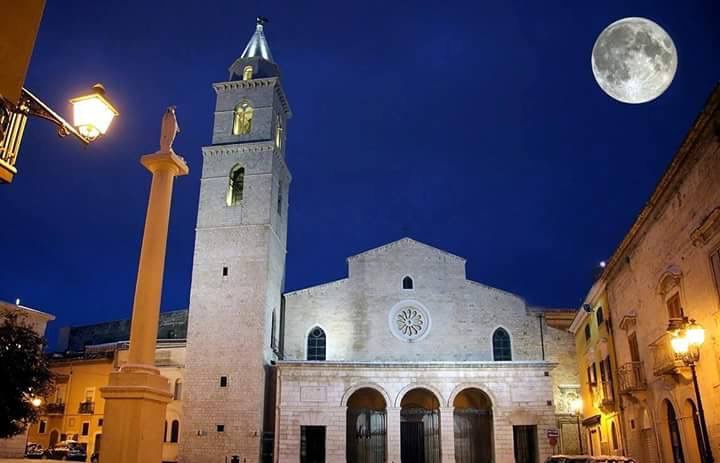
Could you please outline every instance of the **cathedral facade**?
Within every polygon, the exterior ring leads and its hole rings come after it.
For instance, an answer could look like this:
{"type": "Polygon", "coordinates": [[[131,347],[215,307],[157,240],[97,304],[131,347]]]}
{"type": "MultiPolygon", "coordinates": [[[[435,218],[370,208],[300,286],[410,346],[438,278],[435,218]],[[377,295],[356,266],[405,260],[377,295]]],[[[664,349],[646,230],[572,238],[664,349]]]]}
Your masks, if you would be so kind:
{"type": "Polygon", "coordinates": [[[284,293],[289,185],[292,179],[285,159],[287,128],[292,113],[260,21],[242,56],[232,64],[228,81],[213,84],[217,95],[212,144],[204,149],[188,326],[179,457],[180,462],[454,462],[538,463],[554,451],[577,452],[577,433],[569,402],[578,396],[574,338],[567,331],[575,311],[529,306],[522,297],[468,280],[464,259],[408,237],[348,258],[348,278],[296,291],[284,293]]]}

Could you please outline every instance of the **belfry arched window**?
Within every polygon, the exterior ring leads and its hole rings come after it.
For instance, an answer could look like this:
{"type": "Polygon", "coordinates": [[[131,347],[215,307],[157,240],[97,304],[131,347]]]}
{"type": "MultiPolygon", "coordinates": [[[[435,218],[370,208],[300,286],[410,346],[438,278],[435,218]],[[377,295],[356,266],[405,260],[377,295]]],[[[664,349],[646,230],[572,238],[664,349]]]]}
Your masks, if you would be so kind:
{"type": "Polygon", "coordinates": [[[226,199],[227,206],[232,206],[238,204],[243,199],[244,181],[245,169],[241,166],[237,165],[230,170],[229,181],[226,199]]]}
{"type": "Polygon", "coordinates": [[[253,113],[253,108],[246,99],[235,107],[233,115],[233,135],[245,135],[251,132],[253,113]]]}
{"type": "Polygon", "coordinates": [[[511,345],[510,337],[507,331],[503,328],[499,328],[494,331],[492,338],[493,350],[493,359],[496,361],[508,361],[512,360],[511,345]]]}
{"type": "Polygon", "coordinates": [[[324,330],[317,326],[310,330],[307,339],[307,360],[323,361],[326,360],[326,336],[324,330]]]}

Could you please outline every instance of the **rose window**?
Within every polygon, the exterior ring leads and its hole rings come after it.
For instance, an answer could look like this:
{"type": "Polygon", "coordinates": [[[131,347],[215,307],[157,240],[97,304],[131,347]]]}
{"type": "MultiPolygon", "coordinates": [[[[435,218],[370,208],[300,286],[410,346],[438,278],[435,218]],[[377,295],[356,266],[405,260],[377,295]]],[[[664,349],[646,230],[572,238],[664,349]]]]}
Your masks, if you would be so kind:
{"type": "Polygon", "coordinates": [[[391,310],[389,320],[390,328],[393,334],[400,339],[408,342],[417,341],[423,338],[428,333],[430,326],[430,318],[426,309],[417,303],[407,301],[404,303],[398,304],[391,310]]]}

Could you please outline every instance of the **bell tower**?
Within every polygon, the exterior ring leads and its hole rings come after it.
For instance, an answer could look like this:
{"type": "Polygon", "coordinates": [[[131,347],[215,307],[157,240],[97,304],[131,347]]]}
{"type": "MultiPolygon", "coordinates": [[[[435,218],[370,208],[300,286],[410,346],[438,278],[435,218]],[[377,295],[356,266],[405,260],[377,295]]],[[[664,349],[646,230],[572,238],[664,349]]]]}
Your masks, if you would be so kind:
{"type": "Polygon", "coordinates": [[[280,71],[273,59],[263,30],[265,18],[258,18],[256,29],[240,58],[231,65],[229,80],[212,85],[217,95],[212,144],[203,148],[203,161],[191,289],[179,461],[188,463],[232,461],[234,455],[243,463],[261,462],[264,440],[271,452],[274,421],[274,396],[270,364],[276,357],[285,266],[287,226],[288,190],[291,179],[285,160],[285,142],[287,122],[291,113],[280,79],[280,71]]]}

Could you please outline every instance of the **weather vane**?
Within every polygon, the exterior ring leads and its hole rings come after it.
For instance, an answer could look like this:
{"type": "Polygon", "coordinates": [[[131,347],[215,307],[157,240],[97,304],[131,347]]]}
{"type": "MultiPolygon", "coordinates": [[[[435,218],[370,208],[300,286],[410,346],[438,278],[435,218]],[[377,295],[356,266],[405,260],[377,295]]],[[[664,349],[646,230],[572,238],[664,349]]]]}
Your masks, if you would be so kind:
{"type": "Polygon", "coordinates": [[[257,25],[259,25],[261,26],[270,21],[269,20],[267,17],[261,16],[257,16],[256,21],[257,25]]]}

